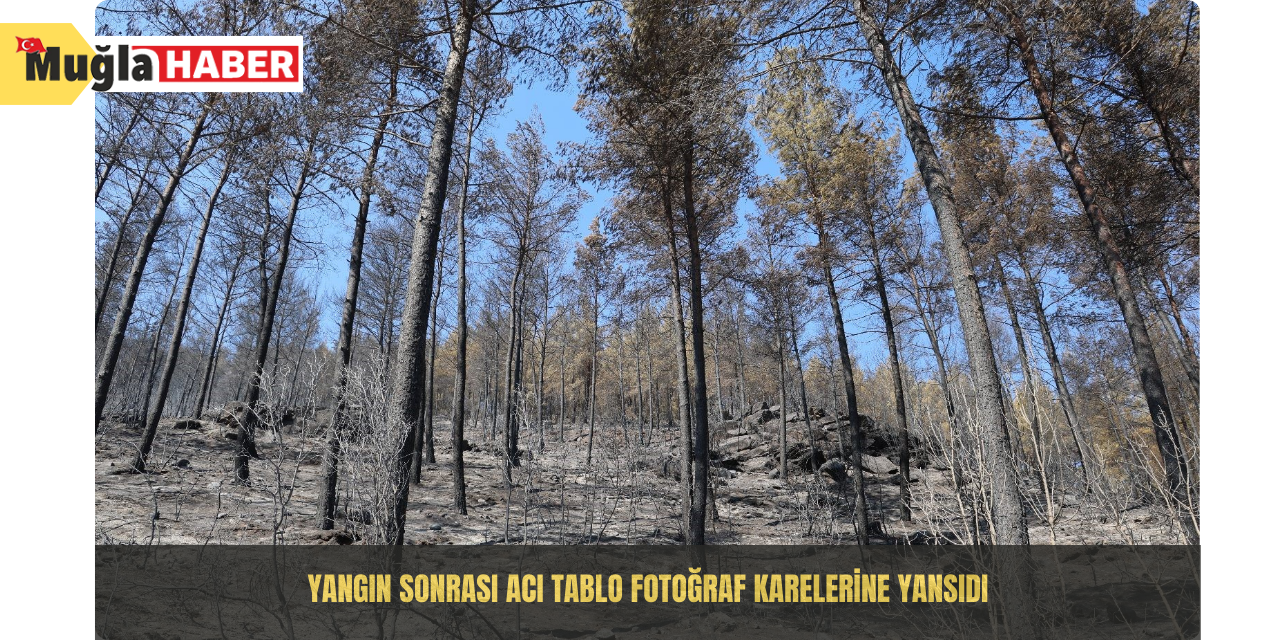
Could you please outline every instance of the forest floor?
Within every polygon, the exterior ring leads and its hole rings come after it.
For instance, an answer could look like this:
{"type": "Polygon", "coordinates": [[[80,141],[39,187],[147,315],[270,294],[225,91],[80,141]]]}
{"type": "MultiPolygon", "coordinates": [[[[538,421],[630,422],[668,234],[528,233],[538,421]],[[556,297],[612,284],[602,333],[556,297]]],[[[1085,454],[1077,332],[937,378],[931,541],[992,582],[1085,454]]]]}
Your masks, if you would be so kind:
{"type": "MultiPolygon", "coordinates": [[[[233,442],[224,437],[225,426],[204,420],[200,429],[173,429],[174,420],[162,421],[147,474],[124,472],[140,437],[140,428],[104,420],[96,437],[96,542],[100,544],[191,544],[348,543],[366,536],[376,525],[386,475],[345,468],[341,482],[338,533],[319,531],[316,515],[323,445],[322,415],[311,423],[258,435],[259,460],[252,460],[250,484],[235,483],[232,467],[233,442]]],[[[586,428],[568,429],[563,444],[549,426],[544,450],[524,459],[508,485],[495,444],[481,440],[466,455],[468,515],[458,515],[453,507],[453,480],[446,424],[436,424],[437,462],[423,464],[421,484],[411,488],[405,536],[408,544],[674,544],[680,541],[676,431],[659,429],[643,446],[628,444],[619,428],[597,426],[591,466],[586,465],[586,428]]],[[[847,487],[794,468],[786,482],[764,469],[752,471],[717,468],[707,529],[708,544],[849,544],[855,542],[847,487]]],[[[957,511],[951,474],[944,468],[912,468],[913,519],[904,522],[898,508],[898,472],[864,474],[874,544],[933,539],[963,530],[957,511]]],[[[1106,508],[1066,495],[1052,534],[1041,516],[1029,515],[1031,541],[1036,544],[1175,543],[1169,523],[1150,507],[1106,508]]],[[[537,433],[520,444],[537,450],[537,433]]]]}

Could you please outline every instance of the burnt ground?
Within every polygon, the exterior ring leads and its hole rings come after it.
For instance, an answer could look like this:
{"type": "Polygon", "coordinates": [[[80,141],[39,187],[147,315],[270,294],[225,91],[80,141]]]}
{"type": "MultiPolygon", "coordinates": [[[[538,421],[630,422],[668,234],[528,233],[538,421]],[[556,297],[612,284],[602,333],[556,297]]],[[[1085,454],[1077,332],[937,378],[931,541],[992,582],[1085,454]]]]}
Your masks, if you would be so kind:
{"type": "MultiPolygon", "coordinates": [[[[345,464],[340,482],[339,534],[319,532],[316,519],[325,415],[258,436],[260,459],[252,461],[248,486],[233,481],[231,440],[225,437],[226,427],[206,419],[196,428],[174,429],[175,420],[162,421],[147,474],[124,473],[141,432],[136,426],[104,421],[96,437],[96,542],[100,544],[178,544],[345,543],[370,537],[381,514],[386,474],[376,473],[376,452],[361,450],[362,459],[345,464]]],[[[537,434],[524,434],[522,445],[534,448],[507,484],[495,444],[481,438],[466,455],[468,515],[455,513],[447,425],[436,424],[437,462],[424,464],[421,483],[411,489],[405,537],[410,544],[673,544],[681,542],[676,431],[660,429],[643,446],[632,442],[635,433],[612,426],[597,426],[592,465],[586,465],[586,428],[568,428],[564,442],[547,432],[544,451],[537,451],[537,434]]],[[[714,510],[708,519],[708,544],[846,544],[854,541],[848,487],[794,467],[787,481],[778,480],[770,426],[747,422],[714,433],[714,510]]],[[[904,523],[898,509],[898,471],[885,457],[866,458],[866,486],[874,543],[937,541],[961,530],[951,472],[937,461],[912,470],[913,519],[904,523]]],[[[1062,495],[1062,510],[1051,538],[1059,544],[1176,543],[1168,522],[1151,506],[1105,507],[1062,495]]],[[[1032,543],[1050,544],[1051,536],[1042,516],[1029,513],[1032,543]]]]}

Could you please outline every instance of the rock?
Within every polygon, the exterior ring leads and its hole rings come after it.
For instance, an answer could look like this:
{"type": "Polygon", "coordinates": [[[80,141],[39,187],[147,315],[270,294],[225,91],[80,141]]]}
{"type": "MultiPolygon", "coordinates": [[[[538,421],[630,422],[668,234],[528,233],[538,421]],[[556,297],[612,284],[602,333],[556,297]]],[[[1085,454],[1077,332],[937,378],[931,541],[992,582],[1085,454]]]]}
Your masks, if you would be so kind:
{"type": "Polygon", "coordinates": [[[248,405],[242,402],[234,401],[226,404],[217,414],[214,421],[220,424],[235,426],[244,420],[249,411],[248,405]]]}
{"type": "Polygon", "coordinates": [[[842,484],[847,480],[847,473],[844,464],[838,460],[829,460],[821,465],[820,470],[820,474],[825,477],[828,477],[835,482],[842,484]]]}
{"type": "Polygon", "coordinates": [[[434,531],[440,531],[443,529],[443,525],[439,523],[434,523],[429,526],[429,530],[434,531]]]}
{"type": "Polygon", "coordinates": [[[170,427],[175,430],[189,430],[202,429],[204,425],[199,420],[193,419],[179,419],[170,427]]]}
{"type": "Polygon", "coordinates": [[[865,471],[876,474],[893,474],[898,472],[898,466],[892,462],[887,457],[879,456],[869,456],[864,454],[862,457],[862,466],[865,471]]]}
{"type": "Polygon", "coordinates": [[[594,637],[598,640],[614,640],[616,637],[611,628],[603,628],[596,632],[594,637]]]}
{"type": "Polygon", "coordinates": [[[805,471],[816,472],[826,460],[826,456],[821,449],[809,447],[808,445],[803,445],[791,448],[788,453],[788,458],[796,467],[805,471]]]}
{"type": "Polygon", "coordinates": [[[888,451],[891,446],[891,442],[883,434],[872,432],[864,432],[862,435],[862,450],[868,454],[878,456],[888,451]]]}
{"type": "Polygon", "coordinates": [[[741,465],[741,471],[758,473],[767,471],[775,466],[773,459],[762,456],[749,459],[741,465]]]}
{"type": "Polygon", "coordinates": [[[721,453],[732,452],[738,452],[753,448],[759,444],[758,438],[751,434],[747,434],[724,439],[717,448],[721,453]]]}

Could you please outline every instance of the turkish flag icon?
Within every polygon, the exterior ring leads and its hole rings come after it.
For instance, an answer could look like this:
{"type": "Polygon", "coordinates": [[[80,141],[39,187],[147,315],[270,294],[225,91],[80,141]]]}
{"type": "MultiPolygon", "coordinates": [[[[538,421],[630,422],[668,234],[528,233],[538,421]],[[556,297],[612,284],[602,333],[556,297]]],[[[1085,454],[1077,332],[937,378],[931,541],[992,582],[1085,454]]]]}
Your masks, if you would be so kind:
{"type": "Polygon", "coordinates": [[[22,38],[16,37],[18,44],[18,48],[16,52],[35,53],[46,53],[46,50],[39,38],[22,38]]]}

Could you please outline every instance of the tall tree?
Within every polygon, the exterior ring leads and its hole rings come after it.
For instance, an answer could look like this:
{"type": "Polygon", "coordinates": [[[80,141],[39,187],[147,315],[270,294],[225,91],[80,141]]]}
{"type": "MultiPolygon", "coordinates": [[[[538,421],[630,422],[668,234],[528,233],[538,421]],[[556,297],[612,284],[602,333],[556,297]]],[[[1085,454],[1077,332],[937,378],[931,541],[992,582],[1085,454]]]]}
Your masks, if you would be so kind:
{"type": "Polygon", "coordinates": [[[391,403],[387,416],[396,430],[405,432],[399,451],[393,477],[394,492],[386,542],[403,545],[405,514],[408,502],[409,472],[414,446],[415,422],[419,415],[425,366],[424,339],[432,286],[459,100],[474,22],[478,16],[478,2],[462,0],[454,11],[450,42],[428,155],[427,177],[420,208],[415,221],[408,287],[401,324],[396,368],[391,381],[391,403]]]}
{"type": "Polygon", "coordinates": [[[413,454],[415,421],[420,414],[426,354],[424,339],[439,237],[460,98],[474,31],[479,29],[485,39],[514,54],[528,54],[526,61],[533,71],[550,67],[554,73],[576,41],[577,3],[556,3],[543,0],[512,0],[483,3],[472,0],[447,0],[444,22],[449,35],[449,47],[436,106],[434,126],[428,148],[425,185],[415,222],[408,288],[403,313],[396,368],[391,378],[391,407],[387,418],[395,429],[406,429],[393,475],[393,491],[387,535],[388,542],[403,544],[405,512],[408,504],[409,470],[413,454]]]}
{"type": "Polygon", "coordinates": [[[161,193],[145,232],[138,245],[131,269],[97,374],[95,386],[95,427],[100,422],[134,305],[151,250],[181,181],[187,174],[190,163],[205,132],[206,124],[213,113],[219,94],[209,94],[201,99],[199,111],[193,120],[185,141],[169,174],[169,179],[161,193]]]}
{"type": "Polygon", "coordinates": [[[949,176],[942,164],[907,81],[898,64],[881,22],[872,12],[870,0],[853,0],[850,5],[882,79],[897,110],[915,158],[917,167],[937,219],[944,253],[949,269],[961,326],[977,391],[977,417],[983,446],[989,458],[986,462],[991,474],[992,534],[996,544],[1027,545],[1029,540],[1021,496],[1018,490],[1006,426],[1002,396],[1002,385],[997,371],[990,333],[970,254],[961,229],[949,176]]]}
{"type": "MultiPolygon", "coordinates": [[[[746,106],[734,78],[740,60],[734,44],[742,16],[723,6],[695,6],[682,0],[652,0],[596,12],[590,45],[585,51],[584,101],[579,106],[587,113],[589,126],[605,140],[597,151],[602,176],[629,186],[630,195],[661,207],[661,218],[640,223],[652,241],[665,235],[675,263],[683,252],[685,260],[672,271],[686,270],[689,296],[690,400],[692,487],[688,544],[704,544],[708,474],[708,421],[703,302],[703,256],[733,219],[733,209],[754,151],[742,124],[746,106]],[[638,137],[638,146],[628,149],[624,144],[638,137]]],[[[627,207],[626,211],[643,212],[640,207],[627,207]]]]}
{"type": "Polygon", "coordinates": [[[592,459],[597,411],[597,387],[599,375],[600,323],[603,307],[616,291],[614,272],[614,252],[598,218],[594,218],[590,224],[589,233],[576,247],[574,264],[579,280],[583,306],[591,321],[591,331],[588,346],[590,361],[588,393],[588,437],[586,462],[590,466],[592,459]]]}
{"type": "MultiPolygon", "coordinates": [[[[574,219],[585,198],[585,193],[569,180],[562,162],[553,155],[543,142],[546,132],[540,116],[535,112],[528,120],[517,124],[515,131],[507,137],[505,151],[499,150],[491,139],[481,153],[486,186],[477,196],[489,222],[490,240],[499,252],[500,259],[510,265],[508,354],[506,393],[503,404],[503,428],[508,466],[519,466],[517,406],[523,403],[523,371],[522,362],[525,311],[529,277],[535,263],[555,247],[560,236],[574,219]]],[[[608,273],[592,273],[593,278],[608,278],[608,273]]]]}
{"type": "MultiPolygon", "coordinates": [[[[322,530],[333,529],[337,501],[337,484],[341,439],[347,427],[348,416],[347,387],[351,364],[354,328],[360,291],[366,231],[370,209],[376,187],[375,176],[386,134],[391,125],[393,116],[398,107],[399,78],[401,64],[399,52],[395,51],[389,58],[386,92],[365,156],[365,162],[356,189],[358,197],[348,263],[348,273],[337,343],[338,362],[333,394],[336,402],[327,433],[327,440],[322,467],[324,474],[319,495],[318,524],[322,530]]],[[[392,41],[392,48],[400,43],[392,41]]]]}
{"type": "MultiPolygon", "coordinates": [[[[308,103],[293,104],[296,129],[285,137],[297,151],[297,156],[292,159],[297,172],[287,190],[288,204],[276,251],[276,258],[262,302],[246,396],[247,410],[237,422],[237,434],[234,451],[234,468],[238,482],[249,483],[249,459],[258,457],[255,437],[267,407],[261,402],[263,387],[266,382],[268,355],[277,321],[277,311],[286,273],[290,266],[289,260],[297,216],[319,163],[317,143],[322,133],[323,119],[317,111],[307,112],[308,103]]],[[[276,171],[281,171],[284,178],[288,179],[288,162],[284,160],[279,167],[273,166],[278,159],[270,158],[266,170],[274,180],[276,171]]]]}
{"type": "Polygon", "coordinates": [[[467,275],[467,216],[471,201],[471,187],[473,171],[473,144],[488,115],[500,107],[511,86],[505,79],[501,66],[502,58],[490,51],[482,51],[476,62],[480,72],[473,75],[473,81],[467,85],[467,117],[465,121],[465,140],[457,189],[457,253],[456,334],[457,338],[453,396],[451,411],[451,430],[453,457],[454,506],[461,515],[467,513],[464,460],[465,441],[464,432],[468,350],[467,275]]]}
{"type": "Polygon", "coordinates": [[[990,10],[1002,19],[1008,37],[1016,48],[1027,82],[1083,208],[1127,329],[1134,355],[1134,359],[1153,424],[1156,441],[1165,468],[1165,487],[1183,512],[1181,524],[1185,537],[1194,543],[1198,538],[1198,529],[1187,486],[1189,480],[1186,456],[1154,348],[1120,249],[1113,236],[1109,217],[1098,202],[1093,184],[1060,117],[1048,83],[1041,71],[1037,53],[1021,9],[1002,3],[995,3],[990,10]]]}
{"type": "Polygon", "coordinates": [[[222,168],[210,193],[193,246],[180,299],[176,311],[174,325],[158,386],[146,415],[143,436],[131,468],[136,472],[143,472],[155,437],[161,414],[168,400],[169,389],[180,352],[193,292],[207,234],[222,191],[234,169],[236,160],[233,146],[226,151],[222,168]]]}
{"type": "Polygon", "coordinates": [[[191,415],[197,419],[202,416],[207,400],[211,397],[215,380],[214,372],[222,346],[224,330],[239,275],[247,252],[244,244],[240,243],[233,251],[235,256],[230,267],[226,273],[225,290],[211,334],[209,350],[199,392],[191,415]]]}

